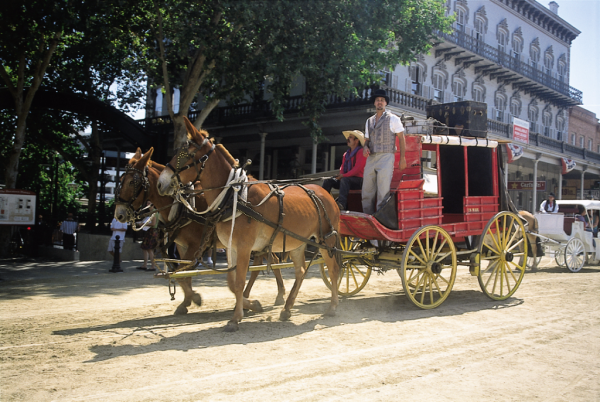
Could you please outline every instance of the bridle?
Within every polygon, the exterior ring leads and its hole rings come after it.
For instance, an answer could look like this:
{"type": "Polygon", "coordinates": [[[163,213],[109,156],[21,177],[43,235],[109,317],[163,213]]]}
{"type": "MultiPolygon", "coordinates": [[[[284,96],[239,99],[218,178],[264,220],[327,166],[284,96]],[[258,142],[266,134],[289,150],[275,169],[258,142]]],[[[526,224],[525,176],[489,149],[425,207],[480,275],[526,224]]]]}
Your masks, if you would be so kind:
{"type": "Polygon", "coordinates": [[[176,154],[176,166],[174,167],[169,163],[165,164],[165,169],[169,169],[174,172],[171,177],[171,187],[183,187],[184,185],[179,174],[184,171],[192,167],[194,167],[196,171],[196,177],[192,182],[196,182],[200,181],[200,176],[204,169],[209,156],[215,150],[215,146],[208,138],[204,138],[204,141],[199,145],[192,141],[188,140],[187,142],[187,146],[183,146],[177,149],[176,154]],[[194,156],[208,143],[212,144],[209,151],[196,160],[194,156]],[[191,155],[189,152],[190,146],[194,146],[196,149],[191,155]],[[190,163],[184,165],[182,164],[189,159],[191,159],[190,163]]]}
{"type": "Polygon", "coordinates": [[[115,188],[115,205],[121,205],[125,206],[127,213],[126,221],[134,221],[141,216],[139,216],[139,212],[144,209],[148,199],[148,190],[150,185],[149,180],[147,175],[148,171],[148,166],[145,167],[143,171],[135,168],[131,166],[127,166],[119,181],[119,185],[115,188]],[[120,196],[123,179],[126,175],[133,173],[133,178],[129,185],[134,187],[133,195],[130,200],[125,200],[120,196]],[[143,190],[144,194],[144,198],[139,208],[134,208],[133,202],[138,199],[143,190]]]}

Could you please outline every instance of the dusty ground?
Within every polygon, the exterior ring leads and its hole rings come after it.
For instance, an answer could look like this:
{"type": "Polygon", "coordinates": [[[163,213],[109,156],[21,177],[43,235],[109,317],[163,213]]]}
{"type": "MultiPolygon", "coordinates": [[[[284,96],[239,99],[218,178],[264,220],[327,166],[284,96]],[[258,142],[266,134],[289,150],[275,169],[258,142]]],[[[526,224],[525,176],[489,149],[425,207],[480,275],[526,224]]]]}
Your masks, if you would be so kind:
{"type": "MultiPolygon", "coordinates": [[[[110,263],[55,263],[18,261],[0,263],[0,401],[162,401],[221,400],[254,401],[371,400],[462,401],[466,400],[517,401],[600,401],[600,266],[586,267],[577,274],[556,267],[552,259],[545,257],[538,272],[527,274],[515,297],[501,303],[488,300],[465,268],[459,268],[456,285],[448,300],[436,310],[427,311],[414,308],[401,291],[401,281],[395,271],[373,276],[361,295],[341,302],[336,318],[322,318],[329,293],[314,266],[302,289],[290,322],[278,322],[279,308],[271,307],[276,294],[273,276],[261,276],[253,293],[267,309],[264,313],[248,315],[237,334],[223,333],[222,328],[230,317],[234,299],[226,288],[224,275],[206,276],[193,280],[204,298],[204,306],[192,308],[187,316],[171,315],[182,298],[179,290],[176,301],[170,301],[165,280],[153,279],[151,273],[135,270],[136,262],[124,262],[125,274],[109,274],[110,263]]],[[[292,270],[283,270],[288,291],[292,285],[292,270]]]]}

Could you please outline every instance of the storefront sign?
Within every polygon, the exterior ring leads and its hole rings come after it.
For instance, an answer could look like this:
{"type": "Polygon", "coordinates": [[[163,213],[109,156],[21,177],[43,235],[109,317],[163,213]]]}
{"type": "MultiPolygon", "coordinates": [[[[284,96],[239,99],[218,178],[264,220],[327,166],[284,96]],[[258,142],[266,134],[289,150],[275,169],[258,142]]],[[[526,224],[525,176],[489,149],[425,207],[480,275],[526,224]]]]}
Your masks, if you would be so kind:
{"type": "Polygon", "coordinates": [[[513,120],[513,140],[527,144],[529,143],[529,122],[515,118],[513,120]]]}
{"type": "Polygon", "coordinates": [[[15,225],[30,225],[35,223],[36,194],[32,192],[24,190],[0,190],[0,224],[15,225]]]}
{"type": "MultiPolygon", "coordinates": [[[[533,181],[509,181],[508,184],[507,189],[510,190],[524,191],[525,190],[532,190],[533,188],[533,181]]],[[[537,191],[545,191],[546,189],[546,181],[537,181],[537,191]]]]}

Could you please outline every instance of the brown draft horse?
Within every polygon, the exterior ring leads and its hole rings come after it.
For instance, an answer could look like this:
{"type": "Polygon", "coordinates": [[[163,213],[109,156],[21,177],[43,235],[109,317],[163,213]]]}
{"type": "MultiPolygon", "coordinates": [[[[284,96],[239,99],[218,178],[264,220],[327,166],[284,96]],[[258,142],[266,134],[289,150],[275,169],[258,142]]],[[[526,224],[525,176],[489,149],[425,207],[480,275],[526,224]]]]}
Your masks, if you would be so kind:
{"type": "MultiPolygon", "coordinates": [[[[163,195],[173,195],[181,182],[189,182],[199,179],[204,190],[207,202],[211,204],[216,200],[226,184],[235,163],[234,159],[224,147],[213,145],[205,131],[200,132],[185,118],[189,141],[186,147],[181,148],[160,175],[158,183],[158,192],[163,195]]],[[[317,185],[306,185],[318,198],[314,202],[300,186],[289,186],[284,189],[283,206],[283,227],[291,232],[308,239],[313,237],[330,247],[336,247],[338,243],[339,221],[339,209],[330,194],[317,185]],[[323,239],[320,235],[335,232],[336,234],[323,239]],[[315,203],[320,203],[325,207],[317,209],[315,203]]],[[[231,248],[228,252],[228,264],[236,268],[228,273],[228,286],[235,295],[236,303],[233,318],[225,327],[225,331],[236,331],[244,315],[243,310],[250,302],[242,295],[251,252],[265,250],[268,246],[275,229],[266,224],[241,214],[235,220],[233,235],[231,241],[231,248]]],[[[293,306],[307,269],[305,259],[306,243],[286,235],[286,240],[280,231],[273,241],[272,252],[289,251],[295,267],[295,283],[280,314],[280,320],[288,320],[293,306]]],[[[265,201],[265,197],[272,191],[267,184],[247,185],[248,191],[247,200],[265,219],[275,223],[279,222],[279,201],[277,196],[272,196],[265,201]]],[[[328,267],[331,283],[337,283],[339,267],[335,253],[331,256],[325,250],[322,254],[328,267]]],[[[216,229],[219,240],[224,244],[229,244],[232,220],[218,223],[216,229]]],[[[331,302],[326,314],[334,316],[338,303],[337,286],[331,286],[331,302]]],[[[257,180],[249,177],[249,182],[257,180]]]]}
{"type": "MultiPolygon", "coordinates": [[[[130,169],[120,178],[120,199],[126,202],[117,202],[114,215],[117,220],[123,223],[127,222],[128,217],[142,206],[145,196],[152,202],[157,209],[169,206],[174,200],[170,197],[158,195],[157,188],[158,178],[164,167],[150,159],[153,152],[152,147],[144,156],[139,148],[128,164],[130,169]],[[142,174],[147,171],[148,186],[146,196],[140,186],[143,180],[142,174]]],[[[193,221],[182,228],[175,241],[182,259],[193,260],[196,252],[200,247],[202,235],[204,228],[202,224],[193,221]]],[[[192,277],[177,280],[184,293],[184,300],[176,309],[175,314],[186,314],[192,302],[200,306],[202,297],[192,289],[192,277]]],[[[280,270],[273,270],[277,282],[278,292],[275,305],[282,305],[284,301],[285,289],[280,270]]],[[[203,195],[197,195],[195,201],[196,209],[201,210],[206,209],[208,205],[203,195]]],[[[247,298],[259,272],[254,270],[244,292],[247,298]]],[[[170,207],[160,211],[162,222],[168,222],[170,207]]],[[[254,265],[262,264],[263,256],[256,255],[254,259],[254,265]]],[[[262,310],[260,303],[249,306],[258,311],[262,310]]],[[[196,189],[202,189],[198,184],[196,189]]]]}

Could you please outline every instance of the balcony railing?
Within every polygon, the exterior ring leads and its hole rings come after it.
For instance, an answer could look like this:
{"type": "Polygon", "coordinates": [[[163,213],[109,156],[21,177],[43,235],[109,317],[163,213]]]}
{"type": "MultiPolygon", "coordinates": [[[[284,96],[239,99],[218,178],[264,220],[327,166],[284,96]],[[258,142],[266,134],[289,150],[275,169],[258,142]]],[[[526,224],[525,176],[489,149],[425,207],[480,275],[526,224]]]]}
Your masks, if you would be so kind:
{"type": "Polygon", "coordinates": [[[557,79],[510,55],[498,49],[487,44],[483,41],[479,40],[464,32],[455,30],[450,34],[439,32],[436,34],[446,40],[504,67],[512,70],[524,76],[548,87],[582,104],[582,92],[557,79]]]}
{"type": "MultiPolygon", "coordinates": [[[[529,132],[529,144],[545,149],[551,150],[557,152],[597,163],[600,163],[600,153],[596,153],[583,148],[577,147],[560,140],[554,139],[546,136],[541,133],[533,132],[529,132]]],[[[494,120],[488,118],[488,132],[498,136],[510,138],[512,133],[511,124],[504,123],[494,120]]]]}

